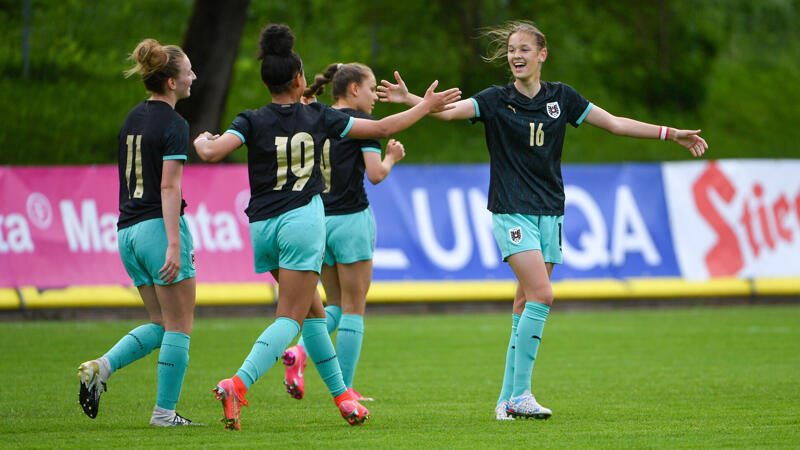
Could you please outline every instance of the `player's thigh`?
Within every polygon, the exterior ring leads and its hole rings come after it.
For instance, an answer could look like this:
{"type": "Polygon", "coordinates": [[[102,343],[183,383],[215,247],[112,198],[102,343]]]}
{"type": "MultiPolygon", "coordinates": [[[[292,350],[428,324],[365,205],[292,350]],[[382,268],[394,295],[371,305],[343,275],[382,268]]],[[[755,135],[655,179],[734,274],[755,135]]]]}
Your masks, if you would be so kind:
{"type": "Polygon", "coordinates": [[[333,265],[323,264],[321,268],[320,280],[326,295],[326,303],[329,305],[341,306],[341,301],[340,282],[338,276],[337,266],[333,265]]]}
{"type": "Polygon", "coordinates": [[[523,294],[525,301],[534,301],[548,305],[552,304],[553,296],[548,273],[548,269],[540,250],[530,250],[522,252],[515,253],[508,258],[508,262],[516,276],[523,294]]]}
{"type": "Polygon", "coordinates": [[[155,288],[160,306],[163,316],[165,330],[170,331],[178,331],[186,334],[190,334],[192,329],[196,297],[196,278],[193,277],[184,279],[176,283],[168,285],[156,285],[155,288]]]}
{"type": "Polygon", "coordinates": [[[342,303],[342,311],[346,314],[354,314],[363,315],[365,311],[366,298],[370,285],[372,277],[372,259],[347,264],[339,263],[337,266],[341,287],[342,303]]]}

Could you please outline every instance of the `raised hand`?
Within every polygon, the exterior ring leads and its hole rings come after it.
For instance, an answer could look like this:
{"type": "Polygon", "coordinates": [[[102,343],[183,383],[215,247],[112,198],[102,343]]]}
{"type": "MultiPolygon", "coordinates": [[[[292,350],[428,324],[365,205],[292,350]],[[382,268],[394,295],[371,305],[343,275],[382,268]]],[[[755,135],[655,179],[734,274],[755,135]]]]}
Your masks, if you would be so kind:
{"type": "Polygon", "coordinates": [[[702,130],[676,130],[676,134],[673,140],[682,146],[690,150],[693,156],[698,157],[702,156],[708,148],[708,145],[704,139],[698,135],[702,130]]]}
{"type": "Polygon", "coordinates": [[[398,71],[395,71],[394,74],[397,84],[393,84],[386,80],[381,80],[381,85],[377,86],[377,94],[381,102],[400,103],[404,103],[407,99],[409,95],[409,92],[405,83],[402,79],[398,71]]]}
{"type": "Polygon", "coordinates": [[[440,92],[436,92],[434,91],[438,84],[438,80],[435,80],[426,91],[423,101],[429,105],[429,113],[433,113],[445,111],[453,108],[452,103],[461,99],[461,92],[459,88],[453,88],[440,92]]]}

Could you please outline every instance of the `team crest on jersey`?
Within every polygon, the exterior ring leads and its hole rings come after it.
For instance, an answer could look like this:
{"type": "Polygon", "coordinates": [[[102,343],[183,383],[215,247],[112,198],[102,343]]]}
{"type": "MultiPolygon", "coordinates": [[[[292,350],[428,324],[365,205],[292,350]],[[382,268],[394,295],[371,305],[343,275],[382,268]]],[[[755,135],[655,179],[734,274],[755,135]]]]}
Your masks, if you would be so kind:
{"type": "Polygon", "coordinates": [[[546,104],[546,111],[549,116],[554,119],[559,117],[561,112],[560,106],[559,106],[558,102],[550,102],[546,104]]]}
{"type": "Polygon", "coordinates": [[[519,244],[521,242],[522,238],[522,234],[521,227],[516,227],[509,229],[509,235],[511,242],[515,244],[519,244]]]}

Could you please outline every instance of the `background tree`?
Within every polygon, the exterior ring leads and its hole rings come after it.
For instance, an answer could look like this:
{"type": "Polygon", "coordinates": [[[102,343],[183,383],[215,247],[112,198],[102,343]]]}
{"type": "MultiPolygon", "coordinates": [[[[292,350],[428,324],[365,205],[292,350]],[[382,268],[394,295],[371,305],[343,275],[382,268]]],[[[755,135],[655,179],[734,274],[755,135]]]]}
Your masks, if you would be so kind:
{"type": "MultiPolygon", "coordinates": [[[[191,96],[176,105],[176,110],[190,123],[190,139],[207,130],[213,133],[218,132],[225,107],[241,38],[246,23],[249,0],[232,0],[222,3],[212,0],[196,0],[184,39],[183,48],[189,58],[198,77],[193,84],[191,96]]],[[[196,153],[190,148],[190,160],[198,160],[196,153]]]]}

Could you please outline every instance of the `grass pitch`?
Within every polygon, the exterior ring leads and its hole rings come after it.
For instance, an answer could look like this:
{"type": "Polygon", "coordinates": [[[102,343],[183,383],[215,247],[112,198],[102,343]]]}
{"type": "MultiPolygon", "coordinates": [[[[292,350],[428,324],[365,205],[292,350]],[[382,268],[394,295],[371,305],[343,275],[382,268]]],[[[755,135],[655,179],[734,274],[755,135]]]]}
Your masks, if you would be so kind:
{"type": "Polygon", "coordinates": [[[800,307],[751,307],[561,312],[556,305],[548,320],[534,374],[534,391],[539,401],[555,412],[549,421],[494,422],[492,414],[500,385],[511,320],[509,314],[401,316],[369,316],[355,388],[377,401],[367,404],[374,417],[362,427],[350,427],[343,421],[314,368],[309,364],[305,400],[290,399],[282,386],[283,368],[279,361],[248,393],[250,405],[242,410],[242,432],[228,432],[220,425],[221,409],[210,390],[217,381],[234,373],[270,319],[197,319],[192,338],[190,360],[178,412],[208,426],[182,429],[153,429],[147,425],[155,401],[157,351],[112,375],[95,421],[84,416],[77,400],[76,368],[82,361],[99,356],[139,321],[0,323],[0,368],[5,390],[0,400],[0,440],[4,447],[130,447],[457,448],[766,447],[800,447],[800,307]]]}

